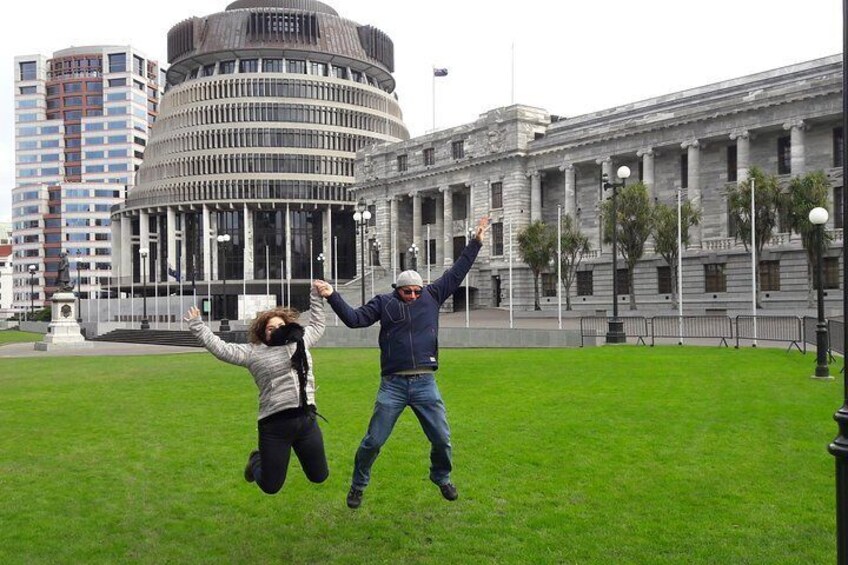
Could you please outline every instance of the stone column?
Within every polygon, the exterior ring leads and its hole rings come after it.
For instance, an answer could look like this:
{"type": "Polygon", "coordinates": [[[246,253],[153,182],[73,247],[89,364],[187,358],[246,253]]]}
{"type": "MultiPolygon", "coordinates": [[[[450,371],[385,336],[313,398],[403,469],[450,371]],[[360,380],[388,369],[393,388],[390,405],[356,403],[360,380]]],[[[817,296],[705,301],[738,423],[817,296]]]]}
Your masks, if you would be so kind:
{"type": "MultiPolygon", "coordinates": [[[[434,198],[435,202],[435,232],[430,235],[436,241],[444,241],[445,228],[444,215],[444,211],[445,207],[443,198],[438,195],[434,198]]],[[[437,244],[435,246],[435,256],[431,258],[433,266],[437,266],[443,264],[439,259],[444,257],[444,247],[437,244]]]]}
{"type": "Polygon", "coordinates": [[[172,268],[179,273],[181,278],[183,274],[177,261],[176,244],[176,210],[172,207],[169,206],[166,210],[166,227],[167,251],[166,260],[168,268],[172,268]]]}
{"type": "Polygon", "coordinates": [[[445,267],[451,266],[453,262],[453,217],[452,194],[452,190],[450,186],[446,186],[440,189],[443,195],[443,220],[444,224],[443,237],[443,263],[445,267]]]}
{"type": "Polygon", "coordinates": [[[657,195],[655,189],[655,167],[654,162],[655,154],[652,148],[645,148],[637,151],[637,157],[641,158],[642,162],[643,176],[642,182],[646,186],[649,197],[652,201],[657,195]]]}
{"type": "Polygon", "coordinates": [[[541,173],[538,171],[534,171],[529,175],[531,180],[531,196],[530,217],[531,223],[542,219],[541,173]]]}
{"type": "Polygon", "coordinates": [[[399,243],[398,238],[399,204],[397,196],[390,198],[390,240],[387,247],[391,257],[392,279],[393,281],[398,270],[398,247],[399,243]]]}
{"type": "Polygon", "coordinates": [[[421,252],[423,251],[421,234],[422,228],[422,205],[420,192],[416,192],[408,194],[412,200],[412,212],[413,220],[412,241],[419,249],[418,263],[421,264],[421,252]]]}
{"type": "MultiPolygon", "coordinates": [[[[254,229],[253,214],[245,202],[243,210],[243,247],[243,280],[255,280],[254,269],[255,260],[254,255],[254,229]]],[[[264,256],[261,261],[264,263],[264,256]]]]}
{"type": "Polygon", "coordinates": [[[575,167],[571,164],[567,164],[560,168],[564,174],[564,194],[563,211],[564,215],[569,215],[576,220],[577,201],[576,198],[576,176],[575,167]]]}
{"type": "Polygon", "coordinates": [[[148,249],[148,257],[145,266],[145,261],[140,259],[139,266],[141,274],[144,278],[139,279],[141,283],[145,280],[149,282],[155,279],[150,278],[151,266],[155,264],[155,259],[150,248],[149,219],[149,213],[145,211],[139,211],[139,249],[148,249]]]}
{"type": "MultiPolygon", "coordinates": [[[[133,251],[132,242],[132,218],[129,214],[121,217],[120,221],[121,239],[121,243],[122,247],[120,257],[120,277],[132,277],[133,261],[132,255],[133,251]]],[[[125,280],[129,282],[129,278],[125,280]]]]}
{"type": "Polygon", "coordinates": [[[791,175],[796,176],[802,175],[806,172],[805,153],[805,132],[807,128],[804,120],[796,120],[783,125],[784,129],[790,131],[790,146],[791,168],[791,175]]]}
{"type": "Polygon", "coordinates": [[[210,211],[208,205],[204,204],[202,207],[202,225],[201,236],[202,250],[203,280],[208,281],[213,280],[211,265],[211,237],[212,232],[210,211]]]}
{"type": "Polygon", "coordinates": [[[733,131],[730,135],[730,139],[736,141],[737,151],[737,165],[736,169],[737,175],[737,183],[740,184],[747,180],[748,173],[750,162],[750,133],[746,130],[733,131]]]}
{"type": "MultiPolygon", "coordinates": [[[[702,197],[700,186],[700,142],[695,139],[684,142],[680,147],[687,150],[687,184],[688,200],[697,211],[702,209],[701,201],[702,197]]],[[[701,233],[701,225],[690,227],[690,248],[700,248],[702,240],[701,233]]]]}

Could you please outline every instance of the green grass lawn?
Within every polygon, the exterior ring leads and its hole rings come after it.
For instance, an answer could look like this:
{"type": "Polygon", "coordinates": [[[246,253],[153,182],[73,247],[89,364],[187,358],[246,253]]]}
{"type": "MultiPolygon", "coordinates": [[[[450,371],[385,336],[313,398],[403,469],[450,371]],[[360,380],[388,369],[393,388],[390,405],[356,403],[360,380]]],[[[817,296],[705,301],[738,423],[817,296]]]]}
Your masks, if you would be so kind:
{"type": "Polygon", "coordinates": [[[354,453],[367,425],[379,380],[377,350],[315,350],[319,409],[329,420],[323,427],[332,476],[323,485],[308,484],[294,458],[282,493],[269,497],[242,479],[244,462],[255,441],[256,392],[248,373],[203,353],[153,357],[5,359],[0,366],[0,563],[235,562],[448,563],[832,563],[835,557],[834,461],[825,448],[838,431],[831,417],[842,402],[841,381],[813,382],[814,357],[772,349],[750,350],[686,347],[606,347],[577,350],[443,350],[438,378],[452,427],[458,502],[446,502],[428,479],[428,444],[410,410],[405,413],[373,469],[372,483],[358,512],[344,506],[354,453]]]}
{"type": "Polygon", "coordinates": [[[11,343],[32,342],[40,341],[44,338],[43,334],[13,330],[0,330],[0,346],[11,343]]]}

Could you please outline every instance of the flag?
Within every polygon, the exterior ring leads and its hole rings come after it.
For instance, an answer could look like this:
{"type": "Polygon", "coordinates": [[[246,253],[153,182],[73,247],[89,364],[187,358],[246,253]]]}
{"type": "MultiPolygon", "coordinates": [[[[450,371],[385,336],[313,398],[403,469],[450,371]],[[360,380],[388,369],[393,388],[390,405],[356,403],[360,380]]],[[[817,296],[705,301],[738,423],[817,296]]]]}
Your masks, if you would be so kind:
{"type": "Polygon", "coordinates": [[[446,68],[435,68],[434,67],[433,72],[434,77],[444,77],[448,75],[448,69],[446,68]]]}
{"type": "Polygon", "coordinates": [[[180,273],[169,265],[167,269],[167,271],[168,275],[172,277],[177,281],[181,281],[180,273]]]}

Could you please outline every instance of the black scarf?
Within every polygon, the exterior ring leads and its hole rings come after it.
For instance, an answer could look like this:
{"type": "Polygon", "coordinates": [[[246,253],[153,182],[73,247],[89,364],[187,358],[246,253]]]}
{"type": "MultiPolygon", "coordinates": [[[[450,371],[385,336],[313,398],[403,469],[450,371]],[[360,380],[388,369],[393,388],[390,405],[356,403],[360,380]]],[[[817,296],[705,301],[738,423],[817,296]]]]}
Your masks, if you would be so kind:
{"type": "Polygon", "coordinates": [[[300,407],[307,407],[308,403],[306,391],[309,366],[303,339],[304,335],[304,328],[300,325],[296,323],[289,323],[279,327],[271,333],[269,342],[269,346],[280,346],[289,344],[293,342],[296,343],[296,348],[294,353],[291,358],[292,365],[297,372],[300,388],[300,407]]]}

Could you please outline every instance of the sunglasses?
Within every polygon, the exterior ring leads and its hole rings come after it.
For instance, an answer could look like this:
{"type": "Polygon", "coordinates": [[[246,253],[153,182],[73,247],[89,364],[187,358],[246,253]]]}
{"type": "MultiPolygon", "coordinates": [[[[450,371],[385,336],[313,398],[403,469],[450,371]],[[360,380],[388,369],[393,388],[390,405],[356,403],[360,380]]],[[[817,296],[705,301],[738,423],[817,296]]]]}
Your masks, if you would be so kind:
{"type": "Polygon", "coordinates": [[[419,296],[422,294],[422,290],[418,289],[419,290],[411,289],[400,289],[400,291],[403,295],[408,296],[414,295],[419,296]]]}

